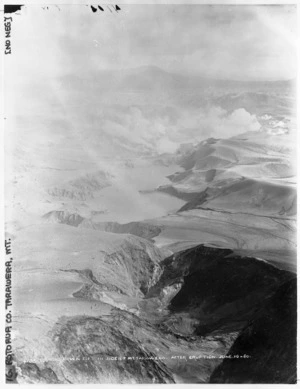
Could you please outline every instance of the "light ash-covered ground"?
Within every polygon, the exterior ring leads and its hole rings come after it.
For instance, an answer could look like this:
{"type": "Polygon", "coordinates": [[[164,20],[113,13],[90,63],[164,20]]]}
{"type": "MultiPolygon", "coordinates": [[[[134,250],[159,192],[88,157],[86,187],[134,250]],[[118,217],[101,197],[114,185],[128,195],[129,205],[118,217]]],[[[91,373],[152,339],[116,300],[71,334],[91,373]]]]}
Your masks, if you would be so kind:
{"type": "MultiPolygon", "coordinates": [[[[66,84],[61,102],[52,101],[53,97],[35,102],[39,109],[33,119],[23,106],[10,124],[12,133],[7,142],[6,187],[7,204],[6,229],[12,240],[14,257],[13,280],[13,343],[19,383],[159,383],[185,382],[234,381],[219,356],[225,355],[232,349],[244,354],[241,340],[253,320],[268,329],[277,320],[278,312],[273,308],[274,299],[294,299],[288,287],[295,277],[296,226],[295,151],[295,123],[290,82],[272,83],[212,82],[199,79],[192,81],[154,68],[142,68],[135,74],[122,74],[111,84],[109,74],[100,74],[97,82],[87,79],[84,85],[75,79],[60,81],[66,84]],[[85,104],[85,95],[100,97],[85,104]],[[118,361],[105,359],[117,356],[126,358],[118,361]],[[270,322],[263,315],[265,308],[270,314],[270,322]],[[49,103],[56,113],[49,117],[49,103]]],[[[284,325],[280,316],[282,336],[278,333],[279,351],[284,341],[287,349],[286,364],[292,364],[293,346],[284,336],[284,325]]],[[[282,375],[270,372],[271,382],[293,381],[293,372],[282,363],[282,375]]],[[[271,347],[266,354],[275,365],[271,347]]]]}

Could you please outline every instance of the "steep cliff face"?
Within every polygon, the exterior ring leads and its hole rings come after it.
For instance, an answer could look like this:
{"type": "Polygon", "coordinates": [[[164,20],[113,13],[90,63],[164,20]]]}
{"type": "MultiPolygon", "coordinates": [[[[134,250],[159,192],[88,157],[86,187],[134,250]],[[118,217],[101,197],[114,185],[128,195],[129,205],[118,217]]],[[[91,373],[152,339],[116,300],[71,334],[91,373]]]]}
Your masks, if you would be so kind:
{"type": "MultiPolygon", "coordinates": [[[[30,228],[17,236],[23,253],[16,251],[20,260],[14,276],[17,299],[15,329],[19,331],[14,343],[19,383],[160,383],[185,382],[203,383],[213,379],[231,382],[231,375],[226,372],[215,376],[218,367],[238,336],[243,342],[237,340],[232,352],[238,355],[249,354],[253,360],[253,377],[261,377],[257,374],[261,339],[265,339],[266,360],[279,367],[268,372],[269,382],[279,382],[283,375],[294,376],[283,366],[282,371],[274,351],[283,355],[288,332],[283,323],[296,308],[291,308],[285,296],[288,292],[284,289],[295,275],[289,272],[280,270],[265,262],[254,258],[236,256],[232,250],[207,247],[202,245],[183,251],[163,260],[158,249],[148,241],[129,235],[121,235],[89,230],[85,236],[83,230],[63,225],[44,224],[34,231],[36,237],[40,234],[41,241],[33,243],[28,240],[30,228]],[[72,241],[72,252],[67,251],[64,238],[68,235],[68,246],[72,241]],[[47,256],[43,262],[39,255],[41,245],[47,256]],[[270,326],[274,326],[273,334],[264,334],[270,326]],[[276,338],[281,345],[278,350],[274,345],[276,338]]],[[[247,382],[247,376],[237,376],[232,382],[247,382]]],[[[252,369],[251,365],[242,365],[242,369],[252,369]]],[[[287,355],[287,364],[294,361],[287,355]]]]}
{"type": "MultiPolygon", "coordinates": [[[[207,247],[202,244],[164,259],[161,251],[149,241],[129,234],[117,234],[88,229],[80,229],[62,224],[46,223],[22,229],[14,241],[15,254],[18,259],[14,269],[14,295],[16,299],[14,328],[19,331],[14,342],[18,373],[18,383],[95,383],[99,382],[116,383],[142,383],[207,382],[216,368],[223,360],[219,356],[226,355],[239,333],[258,318],[257,312],[262,312],[270,304],[275,293],[290,280],[295,277],[293,273],[281,270],[261,260],[236,255],[232,250],[207,247]]],[[[272,361],[274,357],[272,345],[266,359],[272,361]]],[[[248,339],[255,339],[256,332],[252,329],[248,339]]],[[[251,353],[242,349],[236,353],[251,353]]],[[[279,339],[283,330],[279,329],[279,339]]],[[[265,322],[258,322],[263,327],[265,322]]]]}
{"type": "MultiPolygon", "coordinates": [[[[81,283],[73,284],[73,292],[78,291],[80,285],[108,286],[108,289],[114,288],[129,296],[143,296],[156,281],[160,273],[160,262],[163,258],[161,251],[149,241],[129,234],[117,234],[100,231],[74,228],[63,224],[46,223],[24,229],[20,232],[16,241],[17,251],[18,258],[17,269],[23,271],[16,274],[18,285],[17,293],[26,290],[27,281],[26,276],[31,275],[34,284],[39,285],[42,278],[46,289],[48,284],[50,296],[55,292],[49,286],[61,276],[67,277],[66,271],[75,272],[81,283]],[[48,272],[54,273],[47,277],[48,272]],[[30,236],[36,236],[33,241],[30,236]],[[89,271],[92,277],[88,277],[89,271]],[[39,255],[42,250],[43,256],[39,255]]],[[[68,284],[68,277],[65,284],[68,284]]]]}
{"type": "Polygon", "coordinates": [[[121,333],[117,325],[100,320],[109,313],[113,307],[137,311],[137,303],[157,280],[161,274],[160,262],[163,258],[159,249],[150,242],[136,236],[124,234],[120,235],[101,231],[81,229],[63,224],[45,223],[23,229],[15,240],[15,254],[18,260],[14,269],[14,295],[15,299],[14,312],[16,319],[13,326],[16,333],[14,348],[18,371],[18,383],[97,383],[101,382],[126,383],[172,383],[173,379],[169,369],[148,349],[143,347],[142,342],[133,340],[130,333],[121,333]],[[124,359],[116,360],[108,357],[119,357],[124,359]],[[131,355],[137,359],[130,359],[131,355]]]}
{"type": "Polygon", "coordinates": [[[229,329],[241,329],[247,321],[251,319],[256,311],[270,294],[274,293],[283,283],[294,277],[293,273],[283,271],[263,261],[253,258],[236,256],[230,249],[216,249],[201,245],[176,254],[166,259],[162,263],[164,270],[157,284],[149,291],[147,298],[165,300],[164,292],[168,288],[181,284],[168,306],[172,324],[179,332],[182,327],[182,321],[194,319],[194,333],[201,336],[214,332],[223,332],[229,329]]]}
{"type": "Polygon", "coordinates": [[[289,384],[296,383],[297,377],[297,285],[296,278],[282,285],[266,302],[260,311],[258,311],[254,317],[242,331],[228,352],[228,356],[249,354],[250,359],[225,359],[221,365],[214,371],[210,379],[210,383],[258,383],[289,384]]]}

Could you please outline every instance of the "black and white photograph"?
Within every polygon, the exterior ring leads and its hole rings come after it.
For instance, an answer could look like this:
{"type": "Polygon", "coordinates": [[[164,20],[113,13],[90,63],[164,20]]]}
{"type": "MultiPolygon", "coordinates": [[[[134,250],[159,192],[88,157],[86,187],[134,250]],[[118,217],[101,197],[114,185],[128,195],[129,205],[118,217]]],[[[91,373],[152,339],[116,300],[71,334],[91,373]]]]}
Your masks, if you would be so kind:
{"type": "Polygon", "coordinates": [[[4,306],[2,320],[5,324],[2,379],[9,384],[297,384],[297,76],[298,68],[297,3],[219,3],[162,1],[135,4],[128,1],[84,4],[74,2],[7,4],[2,7],[4,183],[4,233],[2,271],[4,306]]]}

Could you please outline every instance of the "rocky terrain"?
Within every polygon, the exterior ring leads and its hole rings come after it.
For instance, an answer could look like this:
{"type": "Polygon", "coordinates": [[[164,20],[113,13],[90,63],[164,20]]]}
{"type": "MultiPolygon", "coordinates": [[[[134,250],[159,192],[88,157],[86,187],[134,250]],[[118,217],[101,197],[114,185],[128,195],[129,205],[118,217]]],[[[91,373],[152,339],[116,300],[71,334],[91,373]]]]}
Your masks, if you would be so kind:
{"type": "Polygon", "coordinates": [[[176,321],[174,317],[179,320],[179,328],[186,326],[182,317],[193,320],[193,334],[204,336],[216,331],[223,332],[229,329],[238,330],[249,320],[265,299],[275,291],[285,282],[294,277],[293,273],[280,270],[265,262],[253,258],[236,256],[230,249],[219,249],[206,247],[201,245],[173,255],[162,262],[163,272],[158,282],[150,290],[146,297],[151,298],[155,296],[166,297],[167,292],[175,289],[176,293],[168,303],[168,309],[171,314],[172,327],[176,329],[176,321]]]}
{"type": "MultiPolygon", "coordinates": [[[[6,214],[6,233],[13,241],[13,347],[18,383],[93,384],[106,383],[294,383],[296,379],[296,194],[294,94],[292,82],[244,82],[185,77],[152,66],[121,72],[99,72],[97,77],[64,76],[59,79],[62,90],[59,101],[44,92],[45,100],[35,101],[37,115],[32,119],[24,104],[10,125],[10,136],[7,142],[6,195],[10,200],[6,214]],[[49,114],[49,106],[55,109],[55,118],[49,114]]],[[[46,87],[32,84],[33,91],[46,87]]]]}
{"type": "Polygon", "coordinates": [[[186,201],[173,217],[168,216],[152,222],[160,226],[162,233],[154,239],[158,245],[175,251],[192,246],[199,241],[201,235],[201,241],[214,246],[232,248],[243,254],[259,257],[271,262],[282,268],[295,270],[296,244],[296,174],[294,161],[295,155],[295,148],[293,144],[291,134],[271,135],[265,130],[258,132],[247,133],[227,139],[210,138],[194,146],[188,145],[178,150],[177,158],[184,170],[169,176],[171,183],[158,187],[157,190],[186,201]]]}
{"type": "Polygon", "coordinates": [[[288,144],[289,137],[282,136],[276,144],[267,146],[263,143],[270,141],[272,137],[259,133],[251,133],[225,140],[219,139],[210,139],[202,142],[189,152],[179,156],[179,161],[185,171],[169,176],[174,185],[157,188],[160,190],[188,201],[179,211],[184,211],[197,208],[212,209],[221,209],[222,211],[241,212],[263,216],[293,216],[296,212],[296,189],[290,184],[294,183],[296,172],[294,166],[290,159],[292,145],[288,144]]]}
{"type": "MultiPolygon", "coordinates": [[[[295,274],[280,270],[264,261],[235,255],[231,250],[206,247],[202,245],[184,251],[162,260],[157,249],[148,243],[131,238],[132,249],[128,255],[123,250],[127,238],[118,239],[121,245],[117,250],[114,234],[103,235],[104,240],[113,239],[116,252],[109,254],[110,249],[106,242],[101,248],[98,234],[94,244],[90,233],[87,245],[95,247],[97,269],[88,269],[69,253],[59,244],[53,249],[50,244],[43,252],[52,256],[52,262],[38,270],[33,260],[26,260],[14,275],[15,293],[21,305],[14,316],[20,334],[15,341],[16,357],[19,383],[92,383],[100,381],[106,383],[145,383],[202,382],[245,382],[243,373],[237,368],[240,375],[227,376],[226,369],[232,374],[232,369],[226,365],[225,355],[248,355],[255,367],[262,348],[261,341],[255,326],[266,333],[266,343],[272,334],[267,326],[277,322],[267,361],[270,373],[263,382],[285,382],[284,378],[272,377],[278,358],[274,356],[272,344],[283,336],[288,337],[287,328],[295,327],[294,297],[288,294],[295,281],[295,274]],[[145,273],[139,275],[139,279],[124,279],[124,264],[127,268],[128,276],[136,274],[132,267],[136,261],[134,257],[136,251],[144,256],[142,267],[145,273]],[[55,261],[55,254],[52,250],[64,253],[65,263],[55,261]],[[114,270],[114,278],[107,282],[109,271],[105,264],[107,259],[111,261],[109,267],[114,270]],[[259,340],[257,346],[252,343],[257,335],[259,340]]],[[[286,359],[288,381],[293,381],[294,354],[288,353],[286,359]]],[[[260,375],[248,375],[252,382],[260,382],[260,375]]],[[[284,347],[285,342],[283,337],[282,342],[273,348],[284,347]]],[[[246,370],[250,361],[242,359],[246,370]]],[[[71,231],[81,231],[73,227],[65,226],[71,231]]]]}

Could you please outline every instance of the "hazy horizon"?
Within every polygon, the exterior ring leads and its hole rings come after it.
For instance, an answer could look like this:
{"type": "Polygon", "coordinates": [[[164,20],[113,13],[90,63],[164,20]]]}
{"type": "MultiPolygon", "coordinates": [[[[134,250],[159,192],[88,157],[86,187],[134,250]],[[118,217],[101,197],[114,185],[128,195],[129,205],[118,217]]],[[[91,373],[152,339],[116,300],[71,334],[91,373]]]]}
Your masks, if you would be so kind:
{"type": "Polygon", "coordinates": [[[102,70],[102,72],[116,71],[117,72],[131,72],[143,70],[147,71],[154,70],[160,71],[169,74],[178,75],[188,77],[196,77],[205,79],[209,80],[222,81],[245,82],[245,83],[250,82],[284,82],[282,81],[291,82],[296,82],[297,76],[293,77],[283,78],[256,78],[250,79],[244,78],[223,78],[215,76],[207,75],[203,73],[199,73],[193,72],[195,73],[187,72],[185,73],[174,70],[174,71],[167,70],[161,67],[155,65],[149,64],[150,65],[145,65],[133,67],[114,69],[99,69],[99,74],[102,70]]]}
{"type": "Polygon", "coordinates": [[[76,74],[97,74],[97,71],[108,70],[132,69],[147,66],[155,66],[169,73],[196,75],[212,79],[219,79],[243,81],[275,81],[295,79],[297,72],[297,14],[295,5],[158,5],[143,5],[123,4],[119,13],[111,12],[93,13],[88,6],[78,5],[71,8],[63,5],[49,6],[47,12],[39,5],[23,6],[19,15],[14,15],[14,28],[12,40],[14,56],[22,58],[22,67],[16,68],[16,63],[7,57],[7,75],[13,74],[16,81],[24,79],[33,80],[76,74]],[[39,58],[44,58],[41,67],[39,58]]]}

